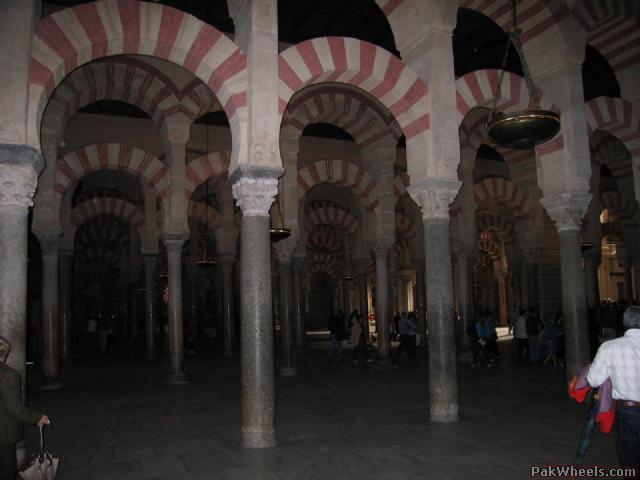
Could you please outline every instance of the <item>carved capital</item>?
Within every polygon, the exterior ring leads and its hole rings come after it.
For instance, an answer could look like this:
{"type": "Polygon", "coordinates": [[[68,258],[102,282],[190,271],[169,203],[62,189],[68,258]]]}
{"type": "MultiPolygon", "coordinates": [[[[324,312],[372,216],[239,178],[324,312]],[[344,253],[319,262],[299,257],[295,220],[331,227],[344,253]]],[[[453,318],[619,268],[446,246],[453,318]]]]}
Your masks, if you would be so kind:
{"type": "Polygon", "coordinates": [[[280,263],[291,263],[293,256],[293,254],[297,246],[299,238],[299,234],[294,230],[291,235],[291,236],[285,239],[281,240],[273,245],[274,252],[280,263]]]}
{"type": "Polygon", "coordinates": [[[33,206],[33,198],[37,184],[37,173],[34,167],[28,164],[10,163],[0,163],[0,207],[14,207],[26,209],[33,206]]]}
{"type": "Polygon", "coordinates": [[[591,194],[585,192],[577,193],[566,192],[548,199],[544,198],[539,200],[553,221],[555,222],[558,233],[565,231],[576,230],[580,230],[583,218],[587,211],[591,198],[591,194]]]}
{"type": "Polygon", "coordinates": [[[164,244],[168,254],[174,254],[181,255],[184,244],[186,239],[184,236],[174,235],[166,235],[163,239],[164,244]]]}
{"type": "Polygon", "coordinates": [[[241,177],[236,180],[232,187],[232,193],[242,211],[244,216],[269,216],[269,211],[278,192],[278,182],[277,178],[263,178],[241,177]]]}
{"type": "Polygon", "coordinates": [[[385,238],[381,239],[377,239],[372,247],[372,249],[376,256],[376,258],[384,258],[388,255],[390,248],[394,245],[394,240],[391,238],[385,238]]]}
{"type": "Polygon", "coordinates": [[[421,207],[422,211],[423,220],[430,219],[440,219],[449,220],[449,209],[450,205],[454,200],[462,182],[451,180],[441,180],[435,179],[415,185],[411,185],[406,189],[414,201],[421,207]]]}

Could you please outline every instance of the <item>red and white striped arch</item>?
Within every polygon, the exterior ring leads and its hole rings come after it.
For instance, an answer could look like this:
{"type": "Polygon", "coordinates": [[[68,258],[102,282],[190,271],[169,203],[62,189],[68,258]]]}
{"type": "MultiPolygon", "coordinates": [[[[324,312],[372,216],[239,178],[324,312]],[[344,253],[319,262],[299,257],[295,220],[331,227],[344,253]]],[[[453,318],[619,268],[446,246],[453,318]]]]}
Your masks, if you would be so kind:
{"type": "Polygon", "coordinates": [[[640,3],[633,0],[612,0],[608,1],[596,0],[583,0],[577,3],[573,14],[589,33],[587,42],[597,49],[607,60],[616,73],[638,63],[640,56],[640,3]]]}
{"type": "MultiPolygon", "coordinates": [[[[164,59],[181,66],[203,80],[218,98],[223,106],[233,130],[237,128],[238,120],[246,117],[247,93],[246,58],[243,52],[220,31],[188,14],[164,5],[132,0],[101,0],[94,3],[83,4],[57,12],[36,22],[33,36],[28,131],[30,145],[37,145],[41,118],[45,106],[54,89],[66,75],[79,66],[102,57],[125,54],[149,55],[164,59]]],[[[240,136],[240,131],[233,131],[234,135],[240,136]]]]}
{"type": "Polygon", "coordinates": [[[311,226],[324,225],[332,225],[344,229],[345,233],[352,234],[356,232],[359,224],[359,220],[340,205],[335,202],[324,200],[310,202],[305,208],[305,216],[306,220],[311,226]]]}
{"type": "MultiPolygon", "coordinates": [[[[461,77],[456,80],[458,124],[460,124],[469,111],[476,107],[492,108],[501,70],[491,69],[485,69],[471,72],[461,77]]],[[[501,96],[497,105],[497,110],[508,112],[524,110],[531,106],[531,101],[524,78],[510,72],[505,72],[502,83],[501,96]]],[[[542,92],[538,91],[541,109],[558,111],[556,107],[542,92]]]]}
{"type": "Polygon", "coordinates": [[[407,188],[410,183],[410,176],[406,173],[400,173],[394,177],[393,187],[394,191],[394,195],[397,199],[403,196],[407,192],[407,188]]]}
{"type": "Polygon", "coordinates": [[[373,178],[361,167],[355,163],[342,160],[325,160],[313,163],[299,170],[298,175],[299,197],[301,198],[314,186],[323,183],[330,183],[347,188],[360,198],[364,208],[371,211],[378,205],[378,198],[377,185],[373,178]]]}
{"type": "Polygon", "coordinates": [[[293,101],[288,105],[283,120],[282,128],[292,130],[294,137],[299,137],[307,125],[320,122],[334,124],[340,127],[351,135],[357,143],[364,147],[368,146],[389,135],[397,142],[402,132],[392,116],[387,113],[370,98],[356,91],[336,85],[327,86],[311,87],[305,90],[302,95],[294,97],[293,101]]]}
{"type": "Polygon", "coordinates": [[[495,232],[504,243],[511,243],[515,240],[515,236],[513,224],[500,214],[489,210],[479,210],[476,214],[476,223],[479,234],[488,231],[495,232]]]}
{"type": "Polygon", "coordinates": [[[47,107],[43,121],[43,130],[56,134],[61,134],[68,120],[83,107],[99,100],[108,99],[132,104],[144,111],[161,129],[166,117],[184,110],[171,85],[166,84],[150,73],[140,68],[120,63],[96,62],[79,68],[66,77],[53,94],[47,107]]]}
{"type": "MultiPolygon", "coordinates": [[[[521,40],[524,45],[532,39],[546,32],[555,26],[560,18],[569,14],[564,10],[557,12],[552,11],[551,7],[548,0],[518,0],[517,17],[518,26],[521,30],[521,40]]],[[[471,9],[479,12],[492,20],[501,28],[506,32],[512,31],[512,25],[511,0],[460,0],[459,7],[471,9]]]]}
{"type": "Polygon", "coordinates": [[[123,170],[138,176],[145,181],[161,200],[167,199],[168,191],[168,175],[163,163],[150,153],[127,144],[103,143],[88,145],[67,154],[57,162],[55,182],[56,194],[62,197],[70,186],[85,176],[93,172],[106,169],[113,170],[123,170]]]}
{"type": "Polygon", "coordinates": [[[222,225],[223,217],[218,211],[210,206],[208,208],[205,203],[197,201],[189,201],[187,213],[188,218],[195,220],[203,225],[207,225],[210,230],[214,231],[222,225]]]}
{"type": "Polygon", "coordinates": [[[210,178],[214,178],[220,176],[227,176],[231,156],[231,152],[225,151],[213,152],[201,156],[193,160],[187,164],[185,169],[186,183],[186,192],[187,198],[190,198],[197,187],[210,178]]]}
{"type": "Polygon", "coordinates": [[[499,177],[490,177],[479,182],[474,185],[474,199],[480,206],[489,198],[505,204],[511,208],[516,217],[527,217],[530,210],[529,200],[527,194],[521,190],[512,182],[506,179],[499,177]]]}
{"type": "Polygon", "coordinates": [[[328,265],[331,269],[335,270],[336,264],[336,258],[331,254],[327,252],[313,251],[307,257],[307,263],[311,265],[316,264],[328,265]]]}
{"type": "Polygon", "coordinates": [[[614,136],[625,145],[637,165],[640,161],[640,116],[631,103],[623,99],[608,97],[598,97],[586,103],[586,110],[585,114],[590,136],[596,130],[602,130],[609,133],[614,136]]]}
{"type": "Polygon", "coordinates": [[[106,215],[118,218],[132,225],[140,234],[141,230],[144,226],[144,213],[137,205],[122,199],[111,197],[98,197],[83,202],[78,205],[72,210],[71,215],[72,226],[79,226],[86,221],[95,217],[106,215]]]}
{"type": "Polygon", "coordinates": [[[635,218],[638,212],[638,209],[635,200],[630,199],[627,195],[622,194],[617,191],[609,191],[601,193],[600,198],[602,206],[608,210],[612,210],[618,219],[623,222],[631,220],[635,218]]]}
{"type": "Polygon", "coordinates": [[[331,252],[339,252],[342,248],[342,244],[337,237],[335,228],[328,224],[320,224],[313,227],[309,233],[307,238],[309,243],[316,248],[327,250],[331,252]]]}
{"type": "Polygon", "coordinates": [[[339,37],[323,37],[302,42],[291,47],[281,53],[279,57],[279,110],[282,115],[293,95],[305,87],[315,83],[332,82],[349,84],[360,88],[379,100],[394,116],[408,140],[424,132],[429,129],[429,105],[427,100],[428,90],[427,85],[405,64],[385,50],[367,42],[351,38],[339,37]]]}
{"type": "Polygon", "coordinates": [[[633,172],[631,156],[627,148],[616,138],[605,132],[600,135],[593,135],[591,138],[592,156],[592,172],[596,173],[600,171],[600,165],[604,164],[609,168],[616,179],[631,177],[633,172]],[[600,138],[595,140],[596,136],[600,138]]]}
{"type": "Polygon", "coordinates": [[[400,212],[396,211],[395,214],[395,227],[397,232],[404,238],[408,240],[412,240],[416,239],[417,235],[416,222],[404,214],[400,212]]]}

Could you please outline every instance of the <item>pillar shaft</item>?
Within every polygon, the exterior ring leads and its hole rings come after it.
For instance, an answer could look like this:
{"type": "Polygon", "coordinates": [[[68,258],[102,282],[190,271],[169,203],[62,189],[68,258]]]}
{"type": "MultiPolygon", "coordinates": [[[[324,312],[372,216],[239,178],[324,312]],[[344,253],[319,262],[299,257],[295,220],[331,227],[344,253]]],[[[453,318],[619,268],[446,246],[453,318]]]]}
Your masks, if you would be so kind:
{"type": "Polygon", "coordinates": [[[414,265],[416,277],[416,305],[415,307],[417,319],[417,331],[421,338],[421,342],[425,342],[426,336],[426,302],[425,295],[426,291],[425,278],[425,262],[424,258],[421,257],[414,259],[414,265]]]}
{"type": "Polygon", "coordinates": [[[538,284],[537,260],[528,258],[526,261],[526,268],[527,290],[527,299],[529,306],[538,306],[539,302],[538,291],[538,284]]]}
{"type": "Polygon", "coordinates": [[[435,421],[455,421],[458,415],[455,344],[455,328],[453,322],[453,293],[452,270],[449,240],[449,219],[433,218],[424,220],[425,243],[426,275],[426,289],[429,337],[429,377],[431,418],[435,421]]]}
{"type": "Polygon", "coordinates": [[[599,260],[596,256],[586,253],[583,259],[585,278],[586,303],[588,308],[594,308],[599,302],[598,279],[597,272],[599,260]]]}
{"type": "Polygon", "coordinates": [[[293,294],[295,305],[295,342],[297,351],[304,352],[306,347],[305,305],[304,296],[302,285],[302,270],[304,263],[304,259],[300,259],[294,258],[293,263],[293,294]]]}
{"type": "Polygon", "coordinates": [[[569,379],[590,361],[584,277],[581,264],[580,233],[579,229],[568,229],[559,231],[560,243],[561,271],[563,311],[565,334],[567,374],[569,379]]]}
{"type": "Polygon", "coordinates": [[[59,295],[58,286],[58,236],[44,237],[40,238],[42,257],[42,313],[43,345],[43,372],[45,379],[45,388],[49,385],[53,386],[59,375],[59,337],[58,304],[59,295]]]}
{"type": "Polygon", "coordinates": [[[156,255],[144,255],[145,275],[145,351],[147,360],[153,360],[155,351],[156,310],[155,295],[155,282],[156,260],[156,255]]]}
{"type": "Polygon", "coordinates": [[[282,359],[281,376],[293,376],[297,374],[295,351],[294,324],[295,318],[295,309],[293,295],[293,284],[291,260],[281,258],[279,263],[280,267],[281,325],[282,359]]]}
{"type": "Polygon", "coordinates": [[[381,245],[374,248],[376,256],[376,300],[375,305],[377,332],[377,355],[379,360],[384,361],[389,361],[391,357],[390,330],[389,307],[389,284],[388,259],[389,245],[381,245]]]}
{"type": "Polygon", "coordinates": [[[456,329],[457,330],[458,346],[465,349],[470,347],[469,336],[465,334],[467,325],[472,324],[473,320],[472,270],[471,263],[467,252],[457,254],[458,270],[458,287],[459,309],[459,324],[456,329]]]}
{"type": "Polygon", "coordinates": [[[368,261],[363,261],[358,274],[359,286],[358,290],[359,298],[359,306],[360,312],[363,316],[365,327],[365,339],[367,343],[370,343],[369,321],[368,308],[368,287],[367,283],[368,271],[368,261]]]}
{"type": "Polygon", "coordinates": [[[235,261],[235,257],[229,255],[220,258],[222,265],[223,295],[224,341],[224,356],[229,358],[233,356],[235,337],[235,316],[234,307],[233,284],[233,264],[235,261]]]}
{"type": "Polygon", "coordinates": [[[275,393],[272,312],[271,251],[269,231],[270,226],[269,211],[277,191],[277,177],[282,172],[275,169],[259,169],[254,167],[256,171],[247,171],[246,176],[239,170],[232,175],[232,192],[243,213],[241,224],[241,326],[241,380],[242,436],[244,446],[252,448],[261,448],[274,446],[277,442],[275,432],[275,393]]]}
{"type": "Polygon", "coordinates": [[[73,346],[73,326],[71,302],[72,302],[72,252],[63,252],[59,257],[60,291],[59,317],[61,337],[61,348],[62,358],[66,360],[71,358],[73,346]]]}
{"type": "Polygon", "coordinates": [[[183,369],[184,351],[184,339],[182,281],[182,251],[184,239],[165,239],[164,242],[166,246],[168,261],[168,288],[169,292],[168,307],[168,333],[170,365],[170,371],[168,381],[169,384],[181,384],[187,381],[185,377],[183,369]]]}

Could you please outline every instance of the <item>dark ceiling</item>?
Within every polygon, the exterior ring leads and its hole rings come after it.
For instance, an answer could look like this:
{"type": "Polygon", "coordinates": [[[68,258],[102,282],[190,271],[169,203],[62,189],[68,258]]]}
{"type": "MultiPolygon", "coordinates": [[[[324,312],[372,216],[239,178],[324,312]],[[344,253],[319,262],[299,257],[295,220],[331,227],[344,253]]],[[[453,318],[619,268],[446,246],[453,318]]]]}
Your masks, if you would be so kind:
{"type": "MultiPolygon", "coordinates": [[[[285,43],[296,43],[315,37],[335,35],[354,37],[371,42],[399,56],[390,26],[383,13],[372,0],[278,0],[279,40],[285,43]]],[[[487,68],[501,68],[508,37],[492,20],[475,11],[460,7],[453,37],[454,63],[456,77],[475,70],[487,68]]],[[[583,72],[584,93],[586,101],[601,95],[619,96],[620,92],[615,76],[604,58],[594,49],[588,46],[583,72]]],[[[226,0],[162,0],[157,2],[178,8],[191,14],[225,32],[232,33],[235,27],[229,15],[226,0]]],[[[506,65],[507,70],[522,75],[522,67],[512,45],[506,65]]],[[[71,6],[88,2],[84,0],[52,0],[47,3],[63,6],[71,6]]],[[[215,123],[220,124],[220,119],[215,119],[215,123]]]]}

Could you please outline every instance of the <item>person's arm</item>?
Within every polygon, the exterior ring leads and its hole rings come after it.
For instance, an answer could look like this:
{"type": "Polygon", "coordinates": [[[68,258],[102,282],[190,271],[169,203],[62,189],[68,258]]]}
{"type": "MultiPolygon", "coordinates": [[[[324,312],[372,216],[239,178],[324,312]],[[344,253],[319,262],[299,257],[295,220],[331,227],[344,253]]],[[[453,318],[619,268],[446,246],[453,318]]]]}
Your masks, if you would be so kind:
{"type": "Polygon", "coordinates": [[[6,375],[0,383],[0,393],[8,413],[14,418],[26,424],[39,425],[43,418],[47,419],[43,424],[48,422],[48,418],[44,415],[34,412],[23,405],[21,401],[20,390],[20,377],[18,373],[6,375]]]}
{"type": "Polygon", "coordinates": [[[596,355],[587,375],[587,382],[593,387],[598,387],[610,377],[608,366],[608,347],[605,342],[601,346],[596,355]]]}

